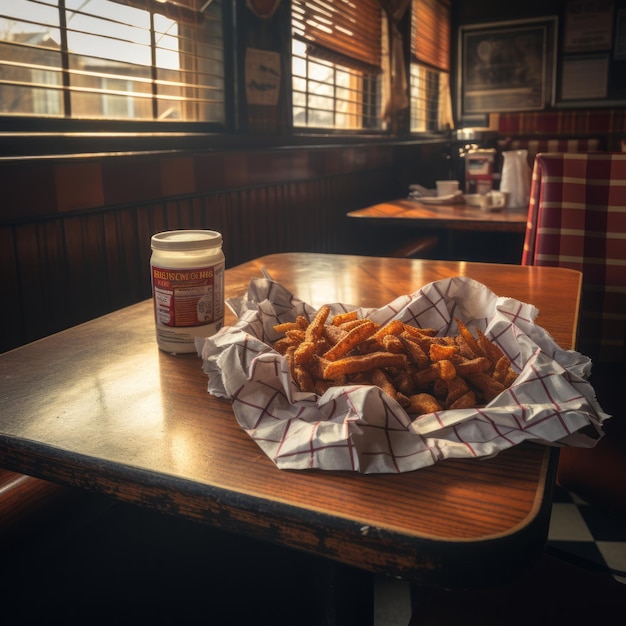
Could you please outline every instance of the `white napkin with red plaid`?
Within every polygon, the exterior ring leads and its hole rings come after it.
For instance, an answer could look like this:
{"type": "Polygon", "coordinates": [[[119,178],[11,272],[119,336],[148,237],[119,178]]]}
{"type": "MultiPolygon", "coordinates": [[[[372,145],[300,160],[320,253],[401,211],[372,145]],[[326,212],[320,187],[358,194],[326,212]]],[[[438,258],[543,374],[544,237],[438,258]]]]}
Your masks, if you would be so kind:
{"type": "MultiPolygon", "coordinates": [[[[246,295],[226,301],[239,319],[210,338],[198,338],[195,343],[209,379],[208,393],[231,400],[237,421],[279,468],[300,469],[350,470],[366,473],[406,472],[425,467],[447,458],[488,457],[528,439],[542,444],[593,447],[602,436],[602,422],[610,416],[603,412],[588,381],[591,368],[590,359],[580,353],[561,349],[543,328],[533,324],[538,312],[535,306],[495,294],[481,284],[467,277],[455,277],[429,283],[414,293],[400,297],[379,309],[358,309],[358,314],[382,325],[395,318],[420,327],[437,329],[439,335],[457,335],[455,317],[474,332],[477,326],[506,353],[519,375],[514,384],[483,408],[440,411],[412,419],[400,405],[376,386],[334,386],[322,396],[300,392],[292,382],[285,358],[269,346],[279,337],[272,327],[304,314],[310,320],[317,310],[268,277],[251,279],[246,295]]],[[[330,304],[331,316],[357,308],[343,304],[330,304]]]]}

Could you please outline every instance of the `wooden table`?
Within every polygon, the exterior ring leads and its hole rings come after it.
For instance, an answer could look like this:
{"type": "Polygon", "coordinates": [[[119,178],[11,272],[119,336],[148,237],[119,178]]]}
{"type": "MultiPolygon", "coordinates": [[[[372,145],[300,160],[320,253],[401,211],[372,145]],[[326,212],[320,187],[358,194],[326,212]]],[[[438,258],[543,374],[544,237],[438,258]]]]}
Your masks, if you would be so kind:
{"type": "MultiPolygon", "coordinates": [[[[378,228],[382,226],[388,227],[419,230],[429,234],[436,234],[442,239],[445,257],[450,259],[493,260],[480,256],[484,251],[484,244],[470,245],[466,243],[468,236],[484,238],[484,234],[494,240],[493,234],[500,234],[500,239],[506,239],[507,243],[503,247],[506,251],[513,245],[519,247],[519,254],[511,255],[512,262],[519,263],[521,259],[523,238],[526,228],[528,209],[506,209],[499,211],[484,211],[479,208],[462,203],[439,205],[425,205],[416,200],[407,198],[389,201],[349,212],[347,216],[378,228]]],[[[509,263],[507,254],[501,258],[509,263]]]]}
{"type": "MultiPolygon", "coordinates": [[[[151,301],[145,301],[0,355],[0,466],[106,494],[115,498],[306,551],[371,572],[403,577],[415,583],[448,586],[500,582],[526,566],[543,547],[547,535],[551,491],[556,459],[554,450],[528,442],[488,460],[449,460],[419,471],[397,475],[364,475],[345,472],[279,471],[237,424],[229,403],[210,396],[197,355],[168,355],[156,347],[151,301]]],[[[251,277],[260,276],[262,268],[314,307],[327,302],[344,302],[362,306],[380,306],[431,281],[455,275],[471,276],[498,293],[536,304],[540,311],[538,320],[565,349],[574,346],[581,281],[580,274],[566,269],[315,254],[274,254],[226,270],[226,297],[244,294],[251,277]]]]}
{"type": "Polygon", "coordinates": [[[399,199],[348,212],[348,217],[379,222],[383,220],[387,223],[394,223],[409,228],[444,228],[448,230],[471,230],[524,233],[526,228],[528,210],[508,208],[500,211],[485,211],[479,208],[462,203],[439,205],[427,205],[412,199],[399,199]]]}

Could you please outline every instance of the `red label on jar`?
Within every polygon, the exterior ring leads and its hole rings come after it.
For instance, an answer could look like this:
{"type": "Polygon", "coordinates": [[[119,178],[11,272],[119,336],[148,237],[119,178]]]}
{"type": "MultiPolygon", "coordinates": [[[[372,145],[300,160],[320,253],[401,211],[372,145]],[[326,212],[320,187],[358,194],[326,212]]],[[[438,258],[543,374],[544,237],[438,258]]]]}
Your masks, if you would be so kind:
{"type": "Polygon", "coordinates": [[[152,266],[152,283],[156,322],[160,325],[174,327],[189,327],[210,324],[221,319],[224,315],[223,286],[224,264],[188,269],[171,269],[152,266]]]}

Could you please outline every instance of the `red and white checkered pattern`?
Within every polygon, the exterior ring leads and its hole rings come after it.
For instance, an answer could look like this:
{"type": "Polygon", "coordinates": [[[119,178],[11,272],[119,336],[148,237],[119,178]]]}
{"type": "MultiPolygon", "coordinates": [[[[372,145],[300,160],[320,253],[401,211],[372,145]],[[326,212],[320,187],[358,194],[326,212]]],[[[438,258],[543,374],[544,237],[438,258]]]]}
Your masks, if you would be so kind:
{"type": "Polygon", "coordinates": [[[579,327],[578,350],[597,361],[624,361],[626,330],[626,153],[546,153],[537,155],[533,171],[528,221],[522,261],[526,265],[560,266],[583,272],[583,294],[579,327]]]}
{"type": "MultiPolygon", "coordinates": [[[[479,328],[504,351],[519,374],[514,384],[483,407],[439,411],[417,417],[408,415],[399,403],[374,385],[349,385],[332,387],[321,396],[297,390],[286,359],[270,346],[280,335],[273,327],[278,323],[295,320],[299,314],[313,320],[316,310],[270,278],[252,279],[246,296],[227,300],[239,321],[208,338],[197,338],[196,344],[209,380],[208,390],[212,395],[230,399],[238,423],[278,467],[285,469],[316,469],[356,471],[364,473],[396,473],[416,470],[449,458],[475,458],[489,456],[527,440],[569,446],[594,446],[598,440],[588,432],[600,429],[601,422],[608,417],[595,402],[595,394],[586,377],[590,363],[589,358],[576,352],[562,350],[543,328],[533,324],[538,311],[533,305],[497,295],[468,277],[457,276],[426,284],[412,294],[401,296],[379,309],[356,309],[359,318],[367,317],[381,326],[395,318],[417,327],[437,329],[439,335],[457,334],[456,319],[463,321],[470,329],[479,328]]],[[[354,308],[342,303],[329,303],[331,315],[354,308]]]]}

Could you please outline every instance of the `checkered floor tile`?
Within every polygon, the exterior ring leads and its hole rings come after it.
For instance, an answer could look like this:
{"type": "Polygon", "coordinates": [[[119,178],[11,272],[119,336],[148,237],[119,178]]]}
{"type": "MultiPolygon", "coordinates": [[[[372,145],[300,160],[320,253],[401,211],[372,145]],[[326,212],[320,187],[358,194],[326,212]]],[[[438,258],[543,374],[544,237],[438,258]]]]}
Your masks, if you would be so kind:
{"type": "Polygon", "coordinates": [[[564,489],[557,487],[554,494],[547,550],[553,555],[568,560],[577,565],[597,570],[609,570],[617,581],[626,584],[626,519],[608,514],[605,510],[589,504],[564,489]]]}

